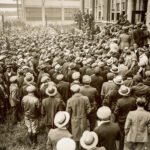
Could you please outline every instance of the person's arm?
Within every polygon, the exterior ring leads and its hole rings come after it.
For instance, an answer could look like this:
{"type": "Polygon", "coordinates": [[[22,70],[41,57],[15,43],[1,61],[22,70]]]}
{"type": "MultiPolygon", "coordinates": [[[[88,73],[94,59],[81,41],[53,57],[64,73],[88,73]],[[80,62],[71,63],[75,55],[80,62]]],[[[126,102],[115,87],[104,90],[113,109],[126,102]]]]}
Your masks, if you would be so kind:
{"type": "Polygon", "coordinates": [[[45,115],[45,110],[43,100],[42,102],[41,111],[42,117],[46,116],[45,115]]]}
{"type": "Polygon", "coordinates": [[[89,112],[93,111],[91,110],[95,108],[91,108],[91,105],[88,97],[87,96],[86,107],[87,111],[87,115],[91,113],[89,112]]]}
{"type": "Polygon", "coordinates": [[[124,131],[125,129],[125,135],[127,135],[130,129],[132,122],[131,115],[130,111],[126,119],[125,126],[124,131]]]}
{"type": "Polygon", "coordinates": [[[53,150],[52,141],[51,143],[51,139],[48,134],[48,139],[46,145],[46,149],[49,150],[53,150]]]}
{"type": "Polygon", "coordinates": [[[119,108],[120,110],[119,105],[119,103],[118,100],[114,111],[114,118],[113,122],[116,122],[119,114],[119,108]]]}
{"type": "Polygon", "coordinates": [[[72,113],[71,104],[70,106],[70,101],[68,99],[67,104],[66,110],[70,115],[70,117],[72,113]]]}

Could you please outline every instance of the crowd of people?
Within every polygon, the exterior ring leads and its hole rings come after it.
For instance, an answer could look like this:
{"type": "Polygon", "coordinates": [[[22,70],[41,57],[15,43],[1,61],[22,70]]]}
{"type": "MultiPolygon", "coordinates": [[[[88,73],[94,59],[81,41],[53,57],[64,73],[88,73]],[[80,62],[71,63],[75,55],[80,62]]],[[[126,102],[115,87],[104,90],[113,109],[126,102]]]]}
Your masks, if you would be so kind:
{"type": "Polygon", "coordinates": [[[149,98],[150,92],[150,51],[148,41],[150,34],[145,24],[139,23],[138,24],[125,26],[116,24],[112,24],[102,27],[91,36],[88,32],[68,33],[57,34],[51,28],[29,28],[25,30],[15,29],[9,33],[9,36],[4,34],[0,36],[0,122],[5,124],[6,118],[10,116],[12,126],[14,126],[22,121],[27,128],[28,138],[34,149],[38,144],[38,137],[40,127],[44,125],[48,138],[43,140],[43,142],[47,140],[46,146],[48,150],[79,150],[83,149],[88,150],[144,150],[146,142],[149,142],[148,135],[150,132],[150,102],[149,98]],[[118,140],[119,144],[115,145],[118,140]]]}

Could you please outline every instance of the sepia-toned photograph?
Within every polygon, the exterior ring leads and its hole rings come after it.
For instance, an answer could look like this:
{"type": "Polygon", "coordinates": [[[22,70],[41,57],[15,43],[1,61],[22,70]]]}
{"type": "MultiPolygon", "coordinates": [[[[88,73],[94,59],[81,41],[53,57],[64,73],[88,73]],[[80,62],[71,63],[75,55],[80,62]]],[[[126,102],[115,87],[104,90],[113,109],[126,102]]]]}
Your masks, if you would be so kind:
{"type": "Polygon", "coordinates": [[[0,0],[0,150],[150,150],[150,0],[0,0]]]}

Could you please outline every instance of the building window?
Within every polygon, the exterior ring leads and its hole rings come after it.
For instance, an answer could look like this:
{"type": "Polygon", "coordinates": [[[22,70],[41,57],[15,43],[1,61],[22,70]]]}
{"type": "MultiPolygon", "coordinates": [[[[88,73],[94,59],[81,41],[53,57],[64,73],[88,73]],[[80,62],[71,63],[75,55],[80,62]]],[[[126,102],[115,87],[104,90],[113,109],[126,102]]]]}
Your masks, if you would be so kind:
{"type": "Polygon", "coordinates": [[[101,11],[99,11],[99,20],[101,20],[101,11]]]}
{"type": "Polygon", "coordinates": [[[41,21],[42,19],[42,12],[41,8],[33,8],[29,7],[31,8],[26,8],[26,20],[29,21],[41,21]]]}
{"type": "Polygon", "coordinates": [[[112,13],[111,18],[114,22],[114,13],[112,13]]]}
{"type": "Polygon", "coordinates": [[[119,20],[120,14],[121,13],[117,13],[117,15],[116,19],[119,20]]]}
{"type": "Polygon", "coordinates": [[[120,11],[120,3],[117,3],[116,5],[117,11],[120,11]]]}
{"type": "Polygon", "coordinates": [[[47,20],[61,20],[61,8],[46,8],[46,16],[47,20]]]}
{"type": "Polygon", "coordinates": [[[64,11],[64,16],[65,20],[73,20],[74,18],[74,14],[75,14],[80,10],[76,8],[65,8],[64,11]]]}
{"type": "Polygon", "coordinates": [[[125,2],[122,2],[122,9],[125,10],[126,9],[126,5],[125,2]]]}

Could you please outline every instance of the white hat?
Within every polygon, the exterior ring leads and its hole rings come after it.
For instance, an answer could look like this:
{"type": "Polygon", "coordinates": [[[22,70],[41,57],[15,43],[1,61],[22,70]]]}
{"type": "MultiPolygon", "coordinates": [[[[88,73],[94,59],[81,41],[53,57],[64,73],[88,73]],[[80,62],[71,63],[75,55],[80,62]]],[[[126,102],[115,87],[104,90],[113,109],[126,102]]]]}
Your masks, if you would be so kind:
{"type": "Polygon", "coordinates": [[[77,84],[73,84],[70,89],[71,91],[75,93],[79,91],[80,90],[80,86],[77,84]]]}
{"type": "Polygon", "coordinates": [[[28,84],[35,82],[34,81],[34,77],[31,73],[27,73],[25,77],[24,78],[24,82],[28,84]]]}
{"type": "Polygon", "coordinates": [[[57,65],[56,63],[55,70],[59,70],[61,67],[58,63],[57,65]]]}
{"type": "Polygon", "coordinates": [[[79,79],[80,77],[80,72],[74,72],[72,75],[72,79],[75,80],[79,79]]]}
{"type": "Polygon", "coordinates": [[[119,94],[123,96],[127,96],[130,92],[130,88],[124,85],[121,85],[119,91],[118,89],[119,94]]]}
{"type": "Polygon", "coordinates": [[[27,66],[23,66],[22,69],[24,70],[25,69],[29,69],[29,67],[27,66]]]}
{"type": "Polygon", "coordinates": [[[57,93],[57,88],[54,86],[48,86],[45,92],[47,95],[51,97],[51,96],[55,96],[57,93]]]}
{"type": "Polygon", "coordinates": [[[70,116],[68,112],[64,111],[60,111],[58,112],[57,112],[55,116],[54,121],[55,126],[57,126],[59,128],[65,127],[68,123],[70,118],[70,116]]]}
{"type": "Polygon", "coordinates": [[[43,76],[41,79],[41,83],[43,83],[49,80],[49,77],[47,76],[43,76]]]}
{"type": "Polygon", "coordinates": [[[85,131],[84,132],[80,140],[80,142],[81,146],[85,149],[90,150],[94,148],[96,148],[96,146],[98,143],[98,137],[96,133],[95,132],[85,131]]]}
{"type": "Polygon", "coordinates": [[[60,81],[64,78],[64,75],[62,74],[58,74],[56,77],[57,80],[60,81]]]}
{"type": "Polygon", "coordinates": [[[106,119],[110,117],[111,116],[111,112],[110,108],[106,106],[104,106],[100,107],[97,111],[97,117],[100,119],[106,119]]]}
{"type": "Polygon", "coordinates": [[[26,89],[26,90],[28,93],[35,92],[36,91],[36,87],[32,85],[29,85],[26,89]]]}
{"type": "Polygon", "coordinates": [[[16,81],[17,81],[17,76],[12,76],[10,79],[11,84],[12,83],[16,81]]]}
{"type": "Polygon", "coordinates": [[[75,150],[76,148],[76,144],[74,140],[69,138],[62,138],[62,139],[58,141],[56,146],[56,150],[75,150]]]}
{"type": "Polygon", "coordinates": [[[113,64],[113,60],[112,59],[108,59],[106,63],[107,63],[108,66],[111,66],[113,64]]]}
{"type": "Polygon", "coordinates": [[[123,80],[122,76],[118,75],[119,76],[116,76],[113,80],[115,84],[119,85],[123,84],[123,80]]]}
{"type": "Polygon", "coordinates": [[[84,75],[82,79],[83,84],[84,83],[88,83],[87,84],[91,83],[91,77],[88,75],[84,75]]]}
{"type": "Polygon", "coordinates": [[[117,72],[118,74],[119,70],[117,66],[113,65],[111,69],[110,70],[111,72],[116,74],[117,72]]]}

